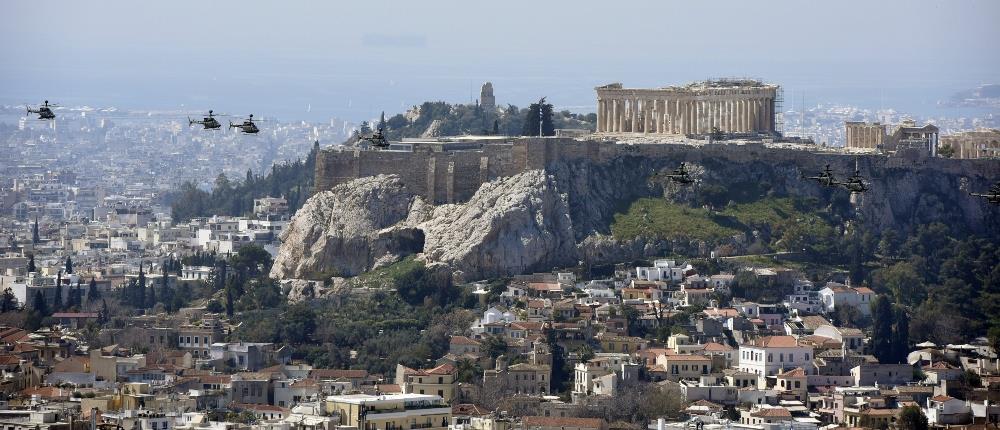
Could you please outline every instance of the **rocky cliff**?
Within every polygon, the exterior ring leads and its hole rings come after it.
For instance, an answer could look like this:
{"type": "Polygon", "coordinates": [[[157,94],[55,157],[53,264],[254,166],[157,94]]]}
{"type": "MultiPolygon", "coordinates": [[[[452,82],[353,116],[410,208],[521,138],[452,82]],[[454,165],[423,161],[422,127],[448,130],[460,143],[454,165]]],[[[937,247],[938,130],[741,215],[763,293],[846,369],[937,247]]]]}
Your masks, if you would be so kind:
{"type": "Polygon", "coordinates": [[[460,279],[476,279],[508,275],[576,263],[574,231],[565,197],[558,192],[552,177],[537,169],[484,184],[469,202],[431,207],[405,190],[398,176],[388,175],[357,179],[316,195],[295,215],[282,237],[283,244],[272,268],[271,276],[277,278],[320,278],[338,275],[351,276],[397,260],[405,255],[418,254],[427,264],[440,264],[451,268],[460,279]]]}
{"type": "Polygon", "coordinates": [[[396,176],[380,175],[375,177],[361,178],[314,195],[294,216],[282,237],[282,246],[274,262],[271,275],[278,278],[323,278],[336,275],[353,276],[382,264],[394,262],[399,256],[410,254],[421,249],[423,239],[419,231],[406,228],[404,222],[411,213],[420,213],[421,201],[411,195],[396,176]]]}
{"type": "Polygon", "coordinates": [[[321,279],[332,275],[351,276],[414,254],[429,265],[447,267],[465,281],[542,270],[574,264],[581,260],[596,264],[657,256],[669,251],[697,255],[711,251],[711,244],[681,239],[614,238],[609,235],[612,218],[640,197],[664,197],[676,202],[701,205],[713,195],[715,207],[725,206],[728,199],[747,201],[769,196],[797,196],[811,198],[819,209],[834,213],[836,222],[862,222],[874,229],[893,228],[904,230],[918,224],[940,221],[964,231],[996,235],[995,228],[982,220],[1000,215],[998,210],[964,194],[969,190],[986,189],[1000,174],[996,164],[935,159],[910,161],[877,157],[859,157],[725,145],[698,148],[681,145],[647,145],[630,151],[608,143],[600,160],[570,159],[547,163],[544,169],[531,170],[485,182],[466,202],[433,206],[413,194],[395,174],[355,179],[314,195],[296,215],[282,237],[284,241],[271,273],[272,277],[321,279]],[[854,200],[846,191],[828,189],[800,176],[817,172],[828,163],[844,177],[857,167],[869,180],[873,189],[854,200]],[[648,180],[655,172],[673,168],[686,161],[699,182],[688,188],[648,180]]]}

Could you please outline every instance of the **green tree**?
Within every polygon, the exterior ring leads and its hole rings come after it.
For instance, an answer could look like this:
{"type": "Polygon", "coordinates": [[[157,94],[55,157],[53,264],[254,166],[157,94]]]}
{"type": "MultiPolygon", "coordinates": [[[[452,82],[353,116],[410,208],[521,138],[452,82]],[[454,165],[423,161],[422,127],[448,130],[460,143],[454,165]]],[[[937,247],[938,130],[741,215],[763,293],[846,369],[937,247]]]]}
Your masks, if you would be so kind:
{"type": "Polygon", "coordinates": [[[894,314],[895,325],[893,329],[892,344],[893,356],[892,363],[905,363],[910,349],[909,342],[909,317],[904,308],[897,305],[895,308],[895,316],[894,314]]]}
{"type": "Polygon", "coordinates": [[[71,256],[67,256],[65,262],[65,270],[66,274],[72,274],[73,272],[73,262],[71,258],[71,256]]]}
{"type": "Polygon", "coordinates": [[[911,306],[919,305],[926,297],[926,293],[922,278],[914,265],[909,262],[899,262],[887,268],[879,270],[873,273],[874,282],[877,292],[891,294],[895,302],[911,306]]]}
{"type": "Polygon", "coordinates": [[[522,136],[539,136],[541,131],[541,136],[555,136],[555,131],[552,118],[553,108],[551,104],[545,103],[544,97],[537,103],[531,104],[528,109],[523,124],[522,136]],[[541,122],[541,128],[538,126],[541,122]]]}
{"type": "Polygon", "coordinates": [[[456,378],[459,383],[478,383],[483,374],[483,369],[474,361],[468,358],[462,358],[456,362],[456,378]]]}
{"type": "Polygon", "coordinates": [[[950,145],[943,145],[938,148],[938,156],[946,158],[952,158],[955,152],[954,148],[950,145]]]}
{"type": "Polygon", "coordinates": [[[40,241],[39,228],[37,214],[34,219],[34,222],[32,230],[32,243],[37,245],[40,241]]]}
{"type": "Polygon", "coordinates": [[[919,407],[911,405],[905,407],[900,411],[899,420],[896,427],[900,430],[927,430],[929,427],[927,418],[919,407]]]}
{"type": "Polygon", "coordinates": [[[34,254],[29,254],[28,256],[27,271],[29,273],[37,272],[37,268],[36,266],[34,254]]]}
{"type": "Polygon", "coordinates": [[[100,293],[98,290],[96,280],[92,275],[89,285],[88,289],[87,298],[88,306],[93,303],[100,298],[100,293]]]}
{"type": "Polygon", "coordinates": [[[47,303],[41,291],[36,291],[33,302],[32,310],[43,316],[48,316],[49,314],[47,303]]]}
{"type": "Polygon", "coordinates": [[[874,356],[882,363],[890,363],[893,359],[893,349],[892,345],[893,333],[893,315],[892,306],[886,297],[882,296],[877,296],[871,305],[873,326],[872,328],[871,349],[874,356]]]}
{"type": "Polygon", "coordinates": [[[482,343],[482,350],[484,354],[488,356],[493,360],[494,360],[501,355],[505,354],[508,350],[508,345],[504,338],[497,336],[487,336],[482,343]]]}
{"type": "Polygon", "coordinates": [[[62,295],[63,295],[61,271],[57,275],[55,294],[53,302],[53,311],[57,312],[63,309],[62,299],[62,295]]]}
{"type": "Polygon", "coordinates": [[[17,301],[12,289],[8,287],[3,292],[2,296],[0,296],[0,312],[7,312],[16,310],[17,305],[17,301]]]}
{"type": "Polygon", "coordinates": [[[292,307],[285,313],[282,331],[282,339],[286,342],[297,344],[302,344],[311,342],[312,336],[316,329],[316,316],[314,311],[305,304],[301,304],[292,307]]]}
{"type": "Polygon", "coordinates": [[[212,313],[221,313],[226,309],[216,300],[212,299],[207,302],[206,307],[206,311],[212,313]]]}
{"type": "Polygon", "coordinates": [[[992,326],[988,331],[987,337],[989,345],[1000,362],[1000,326],[992,326]]]}
{"type": "Polygon", "coordinates": [[[147,297],[147,293],[146,288],[147,288],[143,265],[142,261],[140,261],[138,278],[136,282],[135,297],[134,299],[137,307],[143,309],[148,308],[147,297]]]}

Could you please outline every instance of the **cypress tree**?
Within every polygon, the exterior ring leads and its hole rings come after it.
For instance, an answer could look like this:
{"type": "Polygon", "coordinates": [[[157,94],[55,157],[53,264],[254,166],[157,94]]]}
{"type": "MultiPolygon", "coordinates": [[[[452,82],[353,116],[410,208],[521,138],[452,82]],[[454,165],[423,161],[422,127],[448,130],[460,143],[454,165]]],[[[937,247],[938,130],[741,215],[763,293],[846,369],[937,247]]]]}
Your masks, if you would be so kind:
{"type": "Polygon", "coordinates": [[[60,271],[57,276],[57,283],[55,292],[55,296],[53,304],[53,311],[56,312],[60,311],[62,308],[62,277],[61,279],[62,272],[60,271]]]}
{"type": "Polygon", "coordinates": [[[106,300],[102,300],[102,306],[101,311],[99,315],[99,322],[103,324],[104,323],[108,321],[109,317],[109,311],[108,306],[106,300]]]}
{"type": "Polygon", "coordinates": [[[522,131],[522,136],[539,136],[539,120],[541,120],[541,136],[552,136],[555,134],[552,116],[553,105],[546,103],[544,96],[538,103],[534,103],[529,106],[522,131]],[[538,113],[541,109],[541,115],[538,113]]]}
{"type": "Polygon", "coordinates": [[[6,312],[16,310],[16,304],[17,306],[16,298],[11,288],[6,288],[0,298],[0,312],[6,312]]]}
{"type": "Polygon", "coordinates": [[[895,311],[895,325],[893,333],[892,343],[894,355],[894,363],[905,363],[909,352],[909,318],[905,310],[902,306],[897,305],[895,311]]]}
{"type": "Polygon", "coordinates": [[[72,256],[67,256],[65,262],[65,271],[68,275],[73,273],[73,263],[71,257],[72,256]]]}
{"type": "Polygon", "coordinates": [[[29,254],[29,259],[27,265],[27,271],[28,273],[37,272],[37,269],[35,261],[34,254],[29,254]]]}
{"type": "Polygon", "coordinates": [[[48,316],[48,311],[47,304],[43,294],[40,290],[37,290],[33,302],[32,310],[43,316],[48,316]]]}
{"type": "Polygon", "coordinates": [[[35,215],[33,227],[32,232],[32,243],[37,245],[40,241],[39,229],[37,215],[35,215]]]}
{"type": "Polygon", "coordinates": [[[92,279],[90,281],[87,296],[87,301],[89,305],[99,298],[100,298],[100,294],[98,290],[95,278],[92,275],[92,279]]]}
{"type": "Polygon", "coordinates": [[[874,356],[882,363],[888,363],[894,359],[892,339],[893,341],[893,313],[892,308],[886,297],[878,296],[872,303],[872,317],[873,321],[871,350],[874,356]]]}
{"type": "Polygon", "coordinates": [[[136,286],[136,293],[135,302],[137,307],[142,308],[146,308],[146,281],[145,276],[143,270],[143,265],[140,260],[139,269],[140,269],[136,286]]]}

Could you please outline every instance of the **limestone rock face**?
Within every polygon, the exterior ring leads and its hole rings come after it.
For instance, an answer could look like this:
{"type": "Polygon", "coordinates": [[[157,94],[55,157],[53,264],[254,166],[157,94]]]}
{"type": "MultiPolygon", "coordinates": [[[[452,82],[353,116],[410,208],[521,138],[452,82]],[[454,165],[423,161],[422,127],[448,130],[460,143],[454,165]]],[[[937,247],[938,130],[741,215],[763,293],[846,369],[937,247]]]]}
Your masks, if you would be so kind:
{"type": "Polygon", "coordinates": [[[396,229],[390,228],[406,219],[416,199],[403,185],[397,175],[380,175],[355,180],[314,195],[294,216],[282,236],[282,245],[275,259],[270,275],[275,278],[318,278],[320,274],[356,275],[375,267],[378,263],[393,262],[401,256],[420,251],[423,240],[421,233],[412,229],[396,229]]]}
{"type": "MultiPolygon", "coordinates": [[[[396,176],[381,176],[354,180],[314,196],[296,213],[282,238],[282,245],[271,272],[273,278],[317,278],[331,274],[354,275],[394,262],[403,256],[418,253],[429,267],[447,267],[459,274],[459,278],[474,279],[515,274],[576,263],[576,247],[573,226],[565,196],[559,193],[554,180],[542,171],[528,171],[523,173],[484,184],[468,202],[434,207],[408,192],[396,176]]],[[[296,290],[298,296],[308,297],[312,290],[305,286],[296,290]]]]}
{"type": "Polygon", "coordinates": [[[298,279],[290,279],[281,281],[282,290],[290,303],[296,303],[315,299],[323,297],[327,294],[328,290],[323,284],[323,282],[310,280],[298,279]]]}
{"type": "Polygon", "coordinates": [[[560,194],[553,179],[540,170],[534,170],[484,184],[468,203],[437,206],[429,219],[418,226],[425,234],[424,256],[427,261],[444,263],[461,272],[462,278],[469,280],[523,273],[577,262],[573,226],[565,196],[560,194]]]}

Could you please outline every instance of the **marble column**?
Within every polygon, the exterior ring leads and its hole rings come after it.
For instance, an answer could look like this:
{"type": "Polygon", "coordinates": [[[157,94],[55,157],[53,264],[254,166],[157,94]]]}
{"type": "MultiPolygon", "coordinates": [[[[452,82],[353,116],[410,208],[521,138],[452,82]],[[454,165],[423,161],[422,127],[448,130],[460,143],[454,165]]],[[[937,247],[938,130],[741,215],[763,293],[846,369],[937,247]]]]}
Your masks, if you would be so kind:
{"type": "Polygon", "coordinates": [[[597,131],[600,132],[606,131],[605,128],[605,123],[607,119],[607,114],[605,110],[606,104],[605,100],[598,100],[598,118],[597,131]]]}
{"type": "Polygon", "coordinates": [[[654,112],[651,99],[643,99],[643,108],[644,117],[643,122],[644,125],[643,132],[647,134],[651,132],[653,127],[653,123],[652,121],[654,117],[653,112],[654,112]]]}
{"type": "Polygon", "coordinates": [[[608,117],[607,130],[614,133],[617,122],[618,111],[616,99],[612,99],[607,101],[608,117]]]}
{"type": "Polygon", "coordinates": [[[736,130],[736,102],[730,99],[729,104],[729,129],[727,130],[731,133],[736,130]]]}

